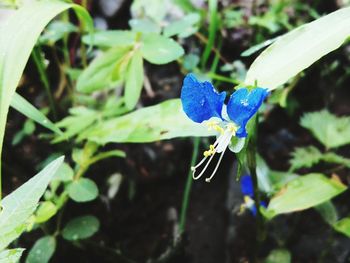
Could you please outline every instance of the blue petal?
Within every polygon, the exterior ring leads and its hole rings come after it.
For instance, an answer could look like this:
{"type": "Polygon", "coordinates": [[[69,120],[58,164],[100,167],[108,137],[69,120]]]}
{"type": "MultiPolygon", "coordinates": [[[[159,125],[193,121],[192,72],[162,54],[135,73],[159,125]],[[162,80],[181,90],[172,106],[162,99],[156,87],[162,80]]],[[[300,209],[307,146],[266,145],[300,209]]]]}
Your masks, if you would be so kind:
{"type": "Polygon", "coordinates": [[[236,136],[241,138],[247,136],[246,125],[249,120],[258,110],[262,103],[269,93],[267,89],[261,88],[256,88],[249,92],[247,88],[241,88],[232,94],[228,103],[227,108],[227,112],[230,119],[236,124],[240,127],[237,132],[236,136]]]}
{"type": "Polygon", "coordinates": [[[240,180],[241,187],[241,191],[243,195],[248,196],[252,198],[253,198],[254,194],[254,191],[252,179],[250,175],[243,175],[240,180]]]}
{"type": "Polygon", "coordinates": [[[206,81],[204,82],[199,82],[193,74],[189,74],[185,77],[181,93],[181,98],[183,109],[187,116],[192,120],[196,122],[200,123],[213,117],[217,117],[222,119],[221,114],[222,109],[226,95],[226,92],[219,93],[216,91],[211,83],[206,81]]]}

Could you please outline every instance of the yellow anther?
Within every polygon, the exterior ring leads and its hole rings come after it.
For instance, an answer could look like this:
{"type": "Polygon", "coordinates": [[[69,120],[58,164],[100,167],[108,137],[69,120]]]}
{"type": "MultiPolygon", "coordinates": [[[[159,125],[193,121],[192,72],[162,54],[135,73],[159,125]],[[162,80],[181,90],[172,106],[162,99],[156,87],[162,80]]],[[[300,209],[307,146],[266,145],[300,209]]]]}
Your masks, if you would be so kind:
{"type": "Polygon", "coordinates": [[[208,157],[212,154],[211,153],[210,151],[206,151],[202,154],[206,157],[208,157]]]}
{"type": "Polygon", "coordinates": [[[206,151],[204,151],[203,155],[206,157],[208,157],[214,154],[215,153],[215,149],[214,145],[210,145],[208,150],[206,151]]]}
{"type": "Polygon", "coordinates": [[[209,148],[210,151],[213,152],[215,148],[214,145],[211,144],[209,148]]]}
{"type": "Polygon", "coordinates": [[[230,122],[227,126],[227,129],[231,132],[232,132],[233,135],[235,135],[238,129],[239,128],[235,125],[231,123],[230,122]]]}
{"type": "Polygon", "coordinates": [[[218,125],[217,125],[213,127],[214,131],[215,129],[216,131],[221,133],[222,135],[224,133],[224,129],[218,125]]]}

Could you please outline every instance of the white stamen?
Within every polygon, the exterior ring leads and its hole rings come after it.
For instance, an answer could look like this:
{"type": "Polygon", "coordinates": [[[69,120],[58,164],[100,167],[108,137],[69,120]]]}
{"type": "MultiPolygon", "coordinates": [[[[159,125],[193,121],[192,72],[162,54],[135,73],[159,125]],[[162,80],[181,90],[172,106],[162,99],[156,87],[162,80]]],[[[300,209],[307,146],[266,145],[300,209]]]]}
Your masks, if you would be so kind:
{"type": "Polygon", "coordinates": [[[197,176],[195,176],[195,170],[192,170],[193,172],[192,176],[194,180],[196,180],[200,178],[204,173],[208,167],[216,152],[214,152],[211,156],[210,158],[204,167],[201,173],[197,176]]]}
{"type": "Polygon", "coordinates": [[[205,181],[209,183],[216,173],[219,166],[223,158],[224,154],[226,150],[226,147],[223,152],[222,150],[222,152],[218,161],[214,170],[210,176],[211,177],[206,178],[205,181]]]}

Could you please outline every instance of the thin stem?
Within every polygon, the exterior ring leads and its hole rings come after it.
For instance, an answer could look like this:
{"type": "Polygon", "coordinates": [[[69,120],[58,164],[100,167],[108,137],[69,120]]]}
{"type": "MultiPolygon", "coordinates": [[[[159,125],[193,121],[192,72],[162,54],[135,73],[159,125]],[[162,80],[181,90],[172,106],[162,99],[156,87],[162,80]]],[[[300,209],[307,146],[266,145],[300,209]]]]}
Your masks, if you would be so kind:
{"type": "Polygon", "coordinates": [[[247,156],[247,160],[249,171],[251,175],[253,183],[255,205],[257,213],[256,214],[256,224],[257,236],[256,251],[254,259],[255,263],[257,260],[257,254],[260,248],[262,242],[265,238],[264,224],[263,217],[261,213],[260,208],[261,199],[259,190],[258,185],[258,180],[256,170],[256,153],[257,135],[258,119],[256,115],[252,121],[255,121],[255,128],[254,128],[250,139],[248,143],[247,156]]]}
{"type": "MultiPolygon", "coordinates": [[[[184,233],[185,228],[187,212],[189,203],[190,194],[193,181],[192,177],[192,173],[191,168],[188,173],[187,179],[183,196],[181,211],[180,216],[180,222],[179,226],[180,234],[184,233]]],[[[193,150],[191,162],[191,167],[194,166],[198,156],[199,142],[200,140],[197,136],[193,141],[193,150]]]]}
{"type": "Polygon", "coordinates": [[[53,114],[54,120],[57,120],[57,116],[54,102],[52,94],[50,88],[50,86],[47,74],[45,69],[45,65],[43,59],[43,58],[40,52],[40,48],[38,47],[33,49],[32,56],[38,70],[41,82],[42,82],[46,91],[48,98],[50,107],[53,114]]]}

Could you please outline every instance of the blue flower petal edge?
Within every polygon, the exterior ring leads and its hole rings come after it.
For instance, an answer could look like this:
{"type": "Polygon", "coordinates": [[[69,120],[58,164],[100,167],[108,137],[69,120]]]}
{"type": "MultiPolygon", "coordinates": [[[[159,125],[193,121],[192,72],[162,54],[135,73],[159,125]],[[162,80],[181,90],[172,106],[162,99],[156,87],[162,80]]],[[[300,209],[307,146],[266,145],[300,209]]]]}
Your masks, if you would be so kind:
{"type": "Polygon", "coordinates": [[[183,109],[186,114],[189,118],[195,122],[200,123],[213,117],[217,117],[222,119],[221,113],[224,103],[226,96],[225,92],[218,93],[210,82],[202,82],[198,81],[194,75],[190,73],[185,77],[181,93],[181,98],[183,109]]]}
{"type": "Polygon", "coordinates": [[[250,91],[246,88],[241,88],[235,92],[231,95],[227,106],[227,113],[229,117],[233,122],[239,126],[239,128],[236,133],[236,136],[242,138],[247,136],[246,125],[250,118],[256,113],[266,97],[270,94],[267,89],[261,88],[256,88],[250,91]]]}

